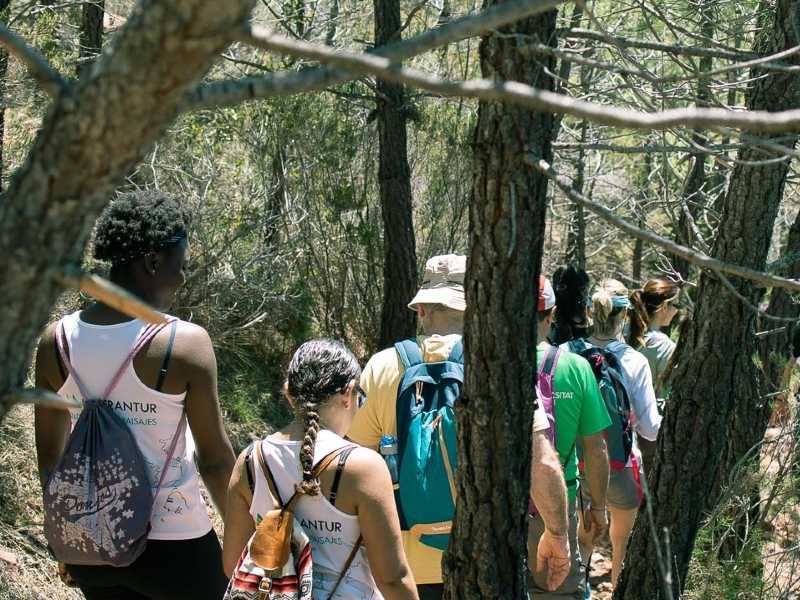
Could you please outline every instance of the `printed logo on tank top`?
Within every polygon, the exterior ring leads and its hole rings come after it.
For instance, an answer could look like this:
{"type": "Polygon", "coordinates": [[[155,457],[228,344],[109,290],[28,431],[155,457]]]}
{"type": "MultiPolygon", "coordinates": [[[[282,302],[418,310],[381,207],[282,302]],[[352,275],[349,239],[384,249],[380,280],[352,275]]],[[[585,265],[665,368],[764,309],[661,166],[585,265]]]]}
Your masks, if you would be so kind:
{"type": "Polygon", "coordinates": [[[301,519],[300,523],[303,529],[313,543],[319,545],[343,545],[344,542],[341,536],[342,524],[340,521],[332,521],[320,519],[301,519]]]}
{"type": "Polygon", "coordinates": [[[158,407],[157,403],[132,401],[120,401],[104,400],[105,405],[112,409],[130,426],[143,426],[150,427],[159,425],[157,415],[158,411],[158,407]]]}

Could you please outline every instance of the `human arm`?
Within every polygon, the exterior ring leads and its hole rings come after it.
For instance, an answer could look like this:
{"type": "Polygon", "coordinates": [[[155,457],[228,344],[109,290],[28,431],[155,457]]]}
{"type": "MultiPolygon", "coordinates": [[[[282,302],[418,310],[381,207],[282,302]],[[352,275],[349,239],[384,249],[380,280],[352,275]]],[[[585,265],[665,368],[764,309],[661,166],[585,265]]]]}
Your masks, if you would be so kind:
{"type": "Polygon", "coordinates": [[[637,354],[635,367],[633,368],[630,380],[631,388],[631,401],[636,419],[635,427],[638,436],[647,441],[654,442],[657,438],[662,418],[658,412],[651,371],[646,358],[640,353],[633,351],[637,354]]]}
{"type": "Polygon", "coordinates": [[[198,470],[216,506],[221,513],[225,510],[227,489],[235,459],[234,453],[224,428],[219,404],[217,384],[217,363],[210,337],[203,328],[189,323],[181,322],[182,335],[177,339],[175,351],[186,367],[187,379],[186,409],[188,422],[195,440],[198,470]]]}
{"type": "MultiPolygon", "coordinates": [[[[34,410],[35,439],[40,482],[43,487],[60,460],[70,431],[70,415],[68,410],[36,406],[34,410]]],[[[56,393],[63,386],[64,379],[59,370],[56,345],[54,336],[57,329],[57,322],[47,328],[40,339],[37,352],[34,370],[36,387],[56,393]]]]}
{"type": "Polygon", "coordinates": [[[226,575],[230,576],[233,572],[245,546],[255,530],[255,525],[249,510],[252,499],[247,476],[246,450],[239,455],[234,466],[227,489],[224,520],[225,524],[223,542],[223,567],[226,575]]]}
{"type": "Polygon", "coordinates": [[[348,474],[352,479],[356,495],[356,508],[360,527],[372,575],[381,593],[386,600],[418,600],[415,583],[404,552],[399,522],[390,475],[383,458],[372,450],[361,448],[354,451],[348,463],[348,474]]]}
{"type": "Polygon", "coordinates": [[[590,510],[590,521],[589,525],[592,540],[596,541],[601,537],[608,527],[608,521],[606,511],[606,500],[609,477],[609,467],[607,447],[604,434],[601,432],[593,435],[581,436],[584,453],[584,471],[590,495],[594,502],[590,510]]]}
{"type": "Polygon", "coordinates": [[[531,479],[531,495],[544,522],[545,530],[538,544],[536,572],[541,572],[547,568],[547,586],[551,591],[559,587],[569,573],[570,565],[570,554],[568,534],[567,492],[561,465],[545,431],[533,431],[533,449],[531,479]]]}

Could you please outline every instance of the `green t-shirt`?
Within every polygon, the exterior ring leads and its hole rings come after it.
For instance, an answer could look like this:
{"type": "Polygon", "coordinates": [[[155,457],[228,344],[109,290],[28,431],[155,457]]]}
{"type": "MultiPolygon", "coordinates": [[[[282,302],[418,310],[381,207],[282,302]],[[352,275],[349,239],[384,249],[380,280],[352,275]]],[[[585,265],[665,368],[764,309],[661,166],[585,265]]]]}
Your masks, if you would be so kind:
{"type": "MultiPolygon", "coordinates": [[[[611,426],[611,421],[597,383],[590,365],[585,359],[576,354],[562,350],[555,371],[553,384],[556,428],[556,449],[560,457],[568,487],[568,496],[570,500],[576,498],[578,462],[575,447],[577,436],[587,436],[596,434],[611,426]]],[[[548,346],[545,342],[537,346],[537,366],[541,364],[548,346]]]]}

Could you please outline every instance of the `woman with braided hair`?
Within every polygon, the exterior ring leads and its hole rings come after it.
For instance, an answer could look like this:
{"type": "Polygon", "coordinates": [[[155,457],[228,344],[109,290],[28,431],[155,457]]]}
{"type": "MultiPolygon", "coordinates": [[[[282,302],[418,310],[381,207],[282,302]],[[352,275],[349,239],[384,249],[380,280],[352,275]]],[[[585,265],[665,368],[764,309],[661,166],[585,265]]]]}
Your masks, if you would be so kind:
{"type": "Polygon", "coordinates": [[[337,599],[414,600],[418,599],[415,583],[403,551],[400,528],[389,471],[382,457],[372,450],[355,445],[344,439],[356,412],[366,400],[358,384],[362,371],[355,357],[341,342],[319,339],[306,342],[296,351],[289,365],[284,392],[296,416],[289,425],[250,446],[238,457],[229,486],[223,554],[226,572],[232,573],[248,540],[255,530],[256,515],[262,515],[276,506],[276,501],[286,501],[297,489],[302,495],[294,506],[294,515],[311,541],[313,561],[313,598],[327,599],[335,587],[337,599]],[[254,457],[260,451],[280,499],[274,498],[267,477],[254,457]],[[327,457],[335,458],[314,478],[315,469],[327,457]]]}

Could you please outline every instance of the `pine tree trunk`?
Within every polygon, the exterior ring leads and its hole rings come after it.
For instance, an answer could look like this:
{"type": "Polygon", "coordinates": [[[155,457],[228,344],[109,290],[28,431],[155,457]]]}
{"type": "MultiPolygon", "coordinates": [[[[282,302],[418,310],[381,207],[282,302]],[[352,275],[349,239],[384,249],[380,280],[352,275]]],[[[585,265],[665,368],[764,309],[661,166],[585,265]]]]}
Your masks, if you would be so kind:
{"type": "MultiPolygon", "coordinates": [[[[4,151],[5,135],[5,122],[6,100],[7,78],[8,63],[9,55],[4,46],[0,50],[0,193],[3,188],[3,176],[5,172],[5,155],[4,151]]],[[[7,23],[10,0],[0,0],[0,21],[7,23]]]]}
{"type": "MultiPolygon", "coordinates": [[[[535,296],[543,248],[547,179],[525,166],[526,155],[551,159],[552,116],[497,103],[480,103],[474,142],[474,175],[469,228],[470,248],[466,288],[467,306],[465,338],[466,364],[465,396],[457,408],[459,469],[457,477],[458,501],[450,545],[443,561],[446,585],[446,599],[527,599],[526,512],[530,478],[531,423],[534,406],[535,348],[535,296]]],[[[543,89],[553,90],[553,79],[544,71],[555,72],[550,58],[543,63],[523,56],[516,48],[529,36],[553,45],[557,12],[522,21],[482,40],[480,51],[482,75],[490,79],[522,81],[543,89]]]]}
{"type": "MultiPolygon", "coordinates": [[[[379,134],[379,183],[384,232],[384,281],[380,336],[378,342],[380,348],[387,347],[398,341],[416,335],[416,314],[406,306],[416,292],[417,283],[416,244],[413,226],[410,170],[407,154],[407,125],[404,89],[402,85],[377,80],[377,118],[379,134]]],[[[401,22],[399,0],[374,0],[376,46],[381,46],[400,37],[401,22]]]]}
{"type": "MultiPolygon", "coordinates": [[[[737,298],[712,273],[704,273],[700,280],[696,312],[677,349],[677,363],[670,380],[672,390],[658,443],[656,468],[651,476],[652,504],[659,538],[664,528],[670,531],[675,598],[680,584],[684,584],[695,538],[706,508],[717,501],[720,482],[726,479],[735,463],[763,436],[766,423],[766,404],[760,400],[759,370],[756,362],[755,313],[737,298]]],[[[764,269],[776,215],[783,193],[789,165],[787,160],[772,164],[737,164],[730,179],[718,236],[712,253],[719,259],[760,270],[764,269]]],[[[629,600],[654,597],[661,580],[657,569],[655,544],[645,519],[639,519],[628,550],[628,561],[614,598],[629,600]]],[[[800,107],[800,81],[789,73],[768,73],[755,69],[747,100],[748,109],[776,111],[800,107]]],[[[780,51],[797,45],[792,23],[799,0],[778,0],[774,8],[764,2],[762,27],[754,50],[761,56],[780,51]]],[[[731,283],[751,304],[758,304],[763,292],[744,281],[732,278],[731,283]]],[[[763,151],[749,147],[741,150],[738,157],[746,162],[765,159],[763,151]]]]}
{"type": "Polygon", "coordinates": [[[105,0],[91,0],[83,4],[81,11],[81,22],[79,40],[79,56],[77,70],[79,78],[90,69],[93,61],[101,53],[104,28],[104,20],[105,0]]]}
{"type": "Polygon", "coordinates": [[[110,198],[112,190],[141,159],[176,114],[187,90],[206,73],[223,48],[231,42],[230,33],[248,17],[255,0],[173,0],[168,7],[155,0],[144,0],[116,38],[113,54],[101,56],[94,77],[82,79],[54,100],[24,164],[16,173],[0,204],[0,298],[0,403],[0,417],[6,408],[1,399],[25,383],[34,344],[61,290],[53,278],[67,265],[79,263],[95,219],[110,198]]]}

